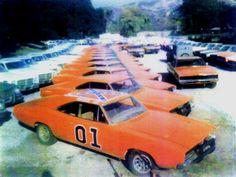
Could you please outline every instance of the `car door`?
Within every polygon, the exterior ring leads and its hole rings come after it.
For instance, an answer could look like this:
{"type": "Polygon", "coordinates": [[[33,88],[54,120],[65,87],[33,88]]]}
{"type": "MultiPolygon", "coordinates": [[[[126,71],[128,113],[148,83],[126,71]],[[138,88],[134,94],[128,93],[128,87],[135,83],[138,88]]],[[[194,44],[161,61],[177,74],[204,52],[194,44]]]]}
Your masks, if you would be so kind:
{"type": "Polygon", "coordinates": [[[116,151],[119,147],[119,129],[113,129],[113,126],[110,125],[104,116],[99,106],[92,104],[80,102],[74,102],[69,104],[61,106],[57,109],[64,115],[59,117],[60,124],[58,124],[57,130],[59,130],[57,133],[57,137],[66,141],[83,146],[98,151],[111,154],[116,154],[116,151]],[[112,142],[112,147],[111,145],[112,142]]]}

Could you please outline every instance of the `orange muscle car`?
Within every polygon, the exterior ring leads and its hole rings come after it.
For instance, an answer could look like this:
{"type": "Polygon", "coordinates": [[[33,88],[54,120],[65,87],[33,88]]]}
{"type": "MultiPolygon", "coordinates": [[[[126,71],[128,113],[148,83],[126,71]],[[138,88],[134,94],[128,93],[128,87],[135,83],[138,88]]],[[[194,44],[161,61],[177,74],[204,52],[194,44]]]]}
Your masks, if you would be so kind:
{"type": "Polygon", "coordinates": [[[121,61],[98,61],[96,62],[88,62],[82,63],[84,62],[79,63],[81,62],[75,63],[66,64],[65,63],[64,68],[76,68],[74,69],[78,68],[77,69],[88,67],[115,67],[113,66],[118,67],[123,67],[123,64],[119,62],[121,61]]]}
{"type": "Polygon", "coordinates": [[[213,68],[209,66],[207,66],[203,59],[199,57],[179,57],[168,63],[168,68],[169,73],[173,75],[178,82],[178,83],[182,85],[199,84],[203,84],[207,85],[211,88],[215,87],[218,80],[218,75],[217,71],[213,68]]]}
{"type": "Polygon", "coordinates": [[[182,168],[186,165],[200,161],[207,155],[213,152],[215,148],[215,137],[209,136],[215,129],[212,125],[196,120],[187,118],[180,115],[162,112],[147,110],[134,98],[124,93],[104,90],[90,89],[83,90],[65,95],[59,95],[36,100],[15,106],[13,110],[17,119],[25,125],[36,129],[37,137],[42,144],[49,145],[56,143],[57,138],[92,150],[110,155],[125,161],[126,166],[136,175],[148,175],[153,167],[171,168],[182,168]]]}
{"type": "Polygon", "coordinates": [[[46,87],[40,89],[41,96],[48,96],[58,94],[65,94],[79,89],[90,88],[94,88],[107,89],[124,92],[130,93],[143,103],[147,107],[150,109],[155,109],[168,112],[173,112],[184,115],[188,115],[191,111],[191,107],[190,102],[192,98],[187,96],[176,93],[163,90],[157,90],[143,86],[138,83],[132,78],[125,76],[124,77],[115,75],[95,75],[91,76],[81,77],[73,81],[61,83],[46,87]]]}

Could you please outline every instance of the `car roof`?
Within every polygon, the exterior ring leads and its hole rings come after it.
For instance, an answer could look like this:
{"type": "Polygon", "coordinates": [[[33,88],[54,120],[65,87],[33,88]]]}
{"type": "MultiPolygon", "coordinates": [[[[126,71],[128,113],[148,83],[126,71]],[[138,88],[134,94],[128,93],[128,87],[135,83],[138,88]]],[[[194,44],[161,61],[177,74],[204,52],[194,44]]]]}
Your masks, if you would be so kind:
{"type": "MultiPolygon", "coordinates": [[[[115,75],[107,74],[101,74],[103,75],[96,74],[98,75],[93,75],[82,77],[78,77],[78,79],[90,82],[98,82],[111,83],[118,82],[124,80],[130,79],[133,77],[129,76],[125,76],[119,75],[113,74],[115,75]]],[[[75,82],[77,81],[75,80],[74,80],[75,82]]]]}
{"type": "Polygon", "coordinates": [[[1,64],[2,63],[15,62],[22,61],[22,59],[27,59],[30,57],[13,57],[9,58],[4,58],[0,59],[1,64]]]}
{"type": "Polygon", "coordinates": [[[106,105],[119,100],[122,99],[129,97],[129,95],[125,93],[115,91],[111,90],[95,89],[83,89],[78,91],[69,93],[63,96],[66,97],[71,97],[72,99],[72,100],[80,102],[89,103],[99,105],[106,105]]]}

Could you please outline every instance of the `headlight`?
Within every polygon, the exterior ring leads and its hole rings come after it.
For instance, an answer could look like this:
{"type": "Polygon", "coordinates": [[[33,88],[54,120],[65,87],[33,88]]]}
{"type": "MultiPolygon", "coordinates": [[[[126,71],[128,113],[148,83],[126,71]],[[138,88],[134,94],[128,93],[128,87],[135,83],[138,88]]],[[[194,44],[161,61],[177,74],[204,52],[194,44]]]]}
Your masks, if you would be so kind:
{"type": "Polygon", "coordinates": [[[5,104],[2,102],[0,102],[0,110],[4,110],[5,108],[5,104]]]}
{"type": "Polygon", "coordinates": [[[14,91],[15,94],[20,94],[21,93],[19,89],[17,87],[14,91]]]}

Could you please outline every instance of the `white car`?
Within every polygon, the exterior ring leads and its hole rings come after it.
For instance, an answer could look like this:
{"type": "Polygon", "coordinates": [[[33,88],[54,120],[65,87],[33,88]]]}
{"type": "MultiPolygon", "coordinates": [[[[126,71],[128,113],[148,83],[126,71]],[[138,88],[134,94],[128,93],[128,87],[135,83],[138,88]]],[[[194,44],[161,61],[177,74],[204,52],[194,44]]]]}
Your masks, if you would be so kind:
{"type": "Polygon", "coordinates": [[[22,76],[22,79],[17,81],[16,85],[18,86],[21,91],[24,91],[31,90],[39,88],[39,77],[40,73],[37,70],[29,68],[27,64],[22,61],[18,58],[5,58],[0,60],[0,65],[8,72],[11,77],[11,78],[7,78],[6,81],[8,81],[12,79],[13,76],[11,76],[12,74],[22,76]]]}
{"type": "Polygon", "coordinates": [[[32,77],[29,75],[20,73],[16,73],[8,72],[3,65],[0,59],[0,82],[4,82],[4,81],[10,84],[14,84],[18,87],[20,91],[27,91],[35,89],[37,89],[39,85],[38,84],[38,79],[36,77],[32,77]]]}

